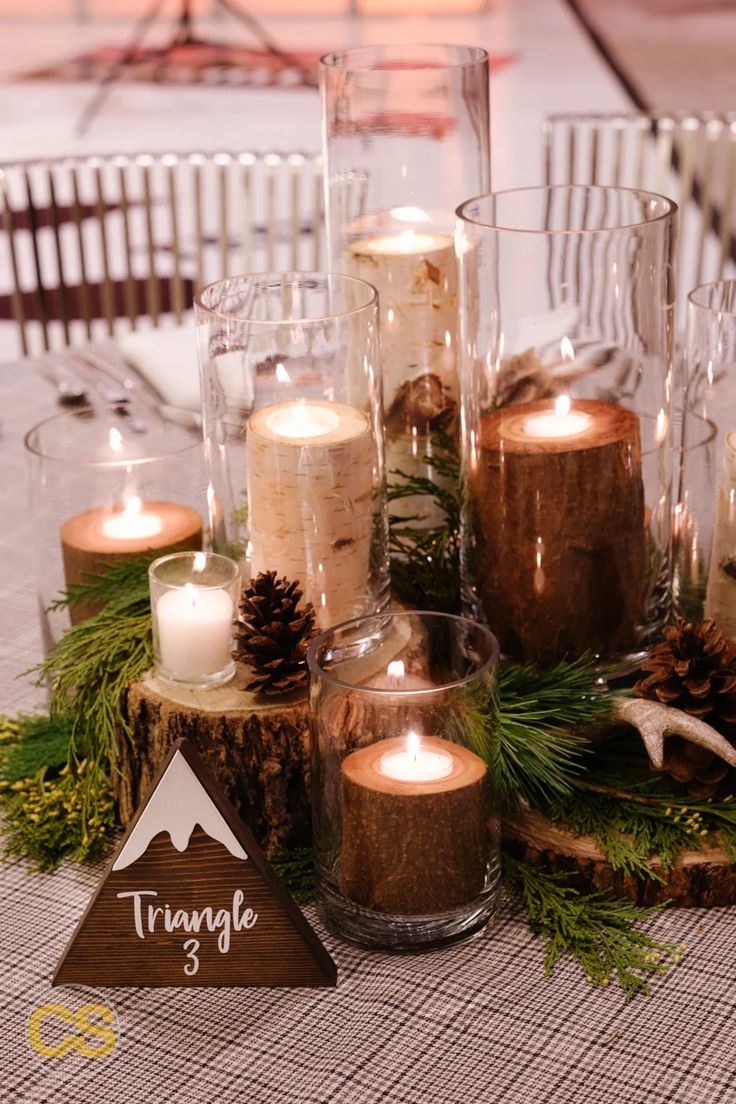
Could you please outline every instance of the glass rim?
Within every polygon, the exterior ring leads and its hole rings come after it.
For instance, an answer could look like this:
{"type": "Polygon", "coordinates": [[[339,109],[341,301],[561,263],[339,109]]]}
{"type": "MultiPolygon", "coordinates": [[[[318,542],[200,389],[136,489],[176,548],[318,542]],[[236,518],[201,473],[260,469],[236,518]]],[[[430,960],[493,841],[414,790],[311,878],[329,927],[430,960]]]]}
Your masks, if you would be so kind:
{"type": "MultiPolygon", "coordinates": [[[[139,467],[150,464],[164,462],[204,448],[202,439],[198,436],[192,441],[174,449],[140,457],[106,459],[76,459],[67,455],[56,455],[43,450],[32,442],[32,438],[45,427],[55,422],[91,414],[114,413],[119,418],[122,404],[86,405],[77,409],[63,411],[50,415],[33,425],[24,435],[23,444],[26,451],[44,461],[82,469],[115,470],[121,468],[139,467]]],[[[147,409],[144,404],[136,404],[131,412],[147,409]]],[[[160,416],[155,407],[149,407],[158,417],[160,416]]],[[[177,423],[170,423],[181,428],[177,423]]]]}
{"type": "Polygon", "coordinates": [[[361,278],[340,273],[296,270],[288,270],[283,272],[271,271],[263,271],[232,276],[209,283],[200,289],[193,297],[195,312],[204,316],[251,327],[264,327],[271,328],[299,324],[317,324],[328,319],[347,318],[371,309],[376,310],[378,302],[378,291],[373,285],[361,278]],[[254,281],[280,281],[285,278],[319,281],[347,285],[359,285],[370,292],[365,302],[358,306],[313,317],[303,317],[264,319],[256,319],[235,313],[231,313],[206,305],[203,301],[203,297],[214,288],[230,284],[235,285],[239,282],[254,281]]]}
{"type": "Polygon", "coordinates": [[[214,590],[229,586],[237,579],[240,573],[240,567],[232,558],[220,553],[201,550],[183,550],[175,552],[168,553],[155,559],[149,566],[148,571],[149,579],[168,589],[175,590],[183,590],[189,584],[169,582],[159,578],[156,572],[163,564],[176,560],[182,560],[204,554],[210,560],[216,560],[224,564],[228,564],[230,568],[230,578],[217,583],[207,583],[197,584],[197,588],[203,590],[214,590]]]}
{"type": "Polygon", "coordinates": [[[422,697],[427,698],[467,685],[497,667],[500,657],[500,647],[496,637],[485,624],[460,615],[428,610],[406,610],[364,615],[347,620],[324,630],[311,641],[307,653],[307,662],[310,674],[341,688],[371,695],[413,698],[422,697]],[[432,687],[408,690],[392,687],[368,687],[339,678],[323,667],[316,658],[318,650],[328,637],[359,623],[384,623],[388,620],[403,620],[411,617],[428,618],[441,618],[448,621],[465,623],[485,636],[490,646],[490,656],[470,674],[432,687]]]}
{"type": "Polygon", "coordinates": [[[678,207],[676,202],[663,194],[642,189],[622,187],[614,185],[586,184],[558,184],[525,186],[506,189],[496,192],[490,192],[467,199],[456,208],[455,213],[457,219],[469,225],[494,232],[512,233],[549,236],[556,235],[579,236],[591,234],[612,234],[643,227],[652,226],[671,218],[677,213],[678,207]],[[562,229],[499,225],[471,217],[467,213],[467,209],[470,205],[484,200],[495,199],[503,196],[555,192],[563,193],[580,192],[590,192],[635,195],[647,199],[656,199],[665,205],[665,209],[652,218],[631,222],[609,227],[594,227],[575,229],[562,229]]]}
{"type": "Polygon", "coordinates": [[[350,72],[374,72],[378,73],[391,72],[396,73],[420,71],[424,69],[466,69],[489,63],[488,51],[482,47],[471,45],[428,42],[414,43],[391,42],[348,47],[327,52],[320,59],[320,69],[335,70],[343,69],[350,72]],[[398,50],[408,53],[414,51],[440,50],[448,53],[453,52],[458,59],[434,66],[423,64],[418,60],[413,63],[407,60],[406,65],[392,64],[387,66],[364,64],[345,64],[350,57],[357,59],[360,55],[370,55],[382,50],[387,51],[398,50]],[[467,55],[461,59],[462,54],[467,55]]]}
{"type": "Polygon", "coordinates": [[[698,285],[688,293],[687,297],[689,306],[702,311],[719,316],[736,317],[736,279],[726,279],[698,285]],[[714,289],[729,290],[733,292],[734,306],[730,307],[715,306],[699,300],[698,296],[714,289]]]}

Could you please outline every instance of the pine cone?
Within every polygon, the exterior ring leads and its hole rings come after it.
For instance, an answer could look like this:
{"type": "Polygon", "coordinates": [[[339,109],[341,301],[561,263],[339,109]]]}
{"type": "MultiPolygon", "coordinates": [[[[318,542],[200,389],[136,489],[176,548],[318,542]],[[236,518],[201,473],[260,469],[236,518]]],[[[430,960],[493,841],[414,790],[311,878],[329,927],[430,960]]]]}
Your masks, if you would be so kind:
{"type": "MultiPolygon", "coordinates": [[[[725,639],[713,620],[693,623],[678,619],[674,625],[665,629],[665,640],[651,649],[641,666],[648,675],[635,684],[634,691],[638,696],[671,705],[710,724],[733,742],[736,738],[736,643],[725,639]]],[[[677,737],[668,740],[664,767],[675,780],[687,786],[691,795],[701,798],[711,796],[729,772],[727,766],[721,759],[705,749],[677,737]]]]}
{"type": "Polygon", "coordinates": [[[315,634],[315,617],[312,604],[308,603],[300,609],[303,594],[297,582],[290,582],[285,578],[277,579],[276,571],[259,574],[242,593],[239,605],[241,617],[236,621],[235,632],[237,650],[233,652],[233,658],[252,667],[256,677],[246,686],[248,690],[271,696],[286,694],[306,686],[307,678],[306,654],[310,640],[315,634]]]}

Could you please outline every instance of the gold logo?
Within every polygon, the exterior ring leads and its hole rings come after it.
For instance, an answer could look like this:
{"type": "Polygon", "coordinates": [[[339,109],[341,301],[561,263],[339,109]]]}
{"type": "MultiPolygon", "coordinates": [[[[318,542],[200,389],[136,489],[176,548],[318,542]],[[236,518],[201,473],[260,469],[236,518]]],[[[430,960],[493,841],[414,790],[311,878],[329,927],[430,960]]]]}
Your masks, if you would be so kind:
{"type": "Polygon", "coordinates": [[[27,1036],[31,1049],[43,1058],[64,1058],[71,1054],[76,1054],[84,1058],[101,1059],[109,1057],[115,1049],[118,1039],[118,1018],[111,1006],[98,999],[88,1000],[77,1008],[63,1002],[48,1002],[34,1009],[30,1014],[27,1025],[27,1036]]]}

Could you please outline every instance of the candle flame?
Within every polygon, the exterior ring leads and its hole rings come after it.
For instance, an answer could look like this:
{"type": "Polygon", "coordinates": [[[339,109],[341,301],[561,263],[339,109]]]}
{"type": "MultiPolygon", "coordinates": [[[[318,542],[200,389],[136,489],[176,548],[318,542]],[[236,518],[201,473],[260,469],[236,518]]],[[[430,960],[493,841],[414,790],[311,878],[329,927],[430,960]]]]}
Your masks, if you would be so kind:
{"type": "Polygon", "coordinates": [[[387,677],[391,680],[397,682],[405,677],[405,666],[403,660],[392,660],[387,667],[387,677]]]}
{"type": "Polygon", "coordinates": [[[133,518],[137,516],[141,513],[142,504],[141,500],[138,496],[134,495],[127,498],[122,513],[125,518],[133,518]]]}
{"type": "Polygon", "coordinates": [[[110,448],[113,452],[118,453],[122,451],[123,443],[123,439],[122,435],[118,429],[112,426],[109,431],[109,444],[110,448]]]}
{"type": "Polygon", "coordinates": [[[283,363],[277,363],[275,373],[277,382],[282,383],[291,383],[291,378],[286,368],[283,363]]]}
{"type": "Polygon", "coordinates": [[[184,585],[185,594],[191,599],[192,607],[196,607],[196,598],[194,585],[189,582],[184,585]]]}
{"type": "Polygon", "coordinates": [[[561,341],[560,346],[560,351],[563,362],[569,362],[575,359],[575,352],[574,347],[570,339],[566,336],[564,336],[561,341]]]}
{"type": "Polygon", "coordinates": [[[571,401],[569,395],[565,394],[561,394],[555,401],[555,414],[561,416],[565,416],[569,414],[571,406],[571,401]]]}
{"type": "Polygon", "coordinates": [[[193,564],[193,572],[200,573],[206,568],[206,553],[200,551],[200,552],[195,553],[193,564]]]}
{"type": "Polygon", "coordinates": [[[410,731],[407,735],[407,751],[410,757],[417,761],[420,748],[420,737],[416,732],[410,731]]]}

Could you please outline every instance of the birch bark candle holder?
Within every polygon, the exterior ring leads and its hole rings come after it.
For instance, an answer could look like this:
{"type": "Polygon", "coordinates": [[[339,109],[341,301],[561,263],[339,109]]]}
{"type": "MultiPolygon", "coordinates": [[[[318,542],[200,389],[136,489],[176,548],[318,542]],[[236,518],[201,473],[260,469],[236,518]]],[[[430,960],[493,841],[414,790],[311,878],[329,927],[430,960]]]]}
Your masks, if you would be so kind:
{"type": "Polygon", "coordinates": [[[363,945],[399,949],[438,945],[462,939],[483,927],[494,913],[498,889],[498,828],[486,763],[463,742],[479,703],[490,704],[498,650],[494,639],[485,627],[448,614],[410,613],[354,620],[322,634],[309,648],[314,837],[322,910],[329,926],[340,936],[363,945]]]}
{"type": "Polygon", "coordinates": [[[458,208],[457,246],[460,263],[460,345],[463,357],[463,506],[461,566],[465,608],[488,620],[506,656],[546,666],[590,652],[609,662],[631,663],[665,626],[671,607],[672,290],[670,260],[675,205],[663,197],[626,189],[575,186],[523,189],[477,197],[458,208]]]}
{"type": "Polygon", "coordinates": [[[736,638],[736,281],[723,281],[695,288],[688,297],[684,387],[675,399],[680,438],[675,440],[677,465],[674,517],[674,596],[676,612],[687,620],[714,619],[726,636],[736,638]]]}
{"type": "Polygon", "coordinates": [[[216,550],[242,561],[244,578],[271,571],[300,585],[322,627],[382,609],[388,602],[387,510],[376,291],[362,279],[302,272],[234,278],[205,288],[196,303],[203,377],[205,438],[210,477],[210,519],[216,550]]]}
{"type": "Polygon", "coordinates": [[[120,407],[82,409],[53,416],[30,430],[25,441],[30,466],[31,508],[35,529],[35,553],[43,638],[46,648],[52,647],[67,627],[99,612],[100,605],[76,605],[68,611],[47,611],[61,592],[115,563],[141,553],[175,550],[198,550],[202,547],[206,491],[206,473],[201,435],[162,417],[158,411],[141,404],[127,404],[123,415],[120,407]]]}
{"type": "MultiPolygon", "coordinates": [[[[455,257],[453,213],[459,202],[490,187],[488,61],[485,51],[473,47],[420,45],[358,47],[326,55],[321,65],[327,230],[331,268],[365,279],[379,290],[388,469],[432,477],[433,434],[441,430],[454,436],[459,424],[457,266],[455,257]]],[[[414,496],[394,504],[393,509],[423,526],[439,525],[443,519],[426,496],[414,496]]]]}

